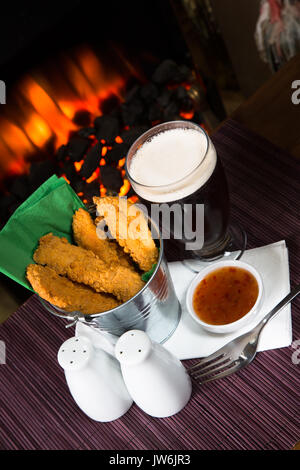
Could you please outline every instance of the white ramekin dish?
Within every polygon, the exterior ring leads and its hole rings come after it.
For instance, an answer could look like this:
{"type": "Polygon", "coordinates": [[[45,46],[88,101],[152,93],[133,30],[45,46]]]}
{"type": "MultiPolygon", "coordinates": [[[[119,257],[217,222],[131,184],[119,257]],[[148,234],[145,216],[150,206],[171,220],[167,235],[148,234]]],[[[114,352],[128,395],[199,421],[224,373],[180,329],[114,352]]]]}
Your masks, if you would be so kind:
{"type": "Polygon", "coordinates": [[[187,309],[193,319],[206,330],[213,333],[225,334],[239,330],[253,320],[260,309],[263,297],[263,284],[261,276],[253,266],[245,262],[234,260],[228,260],[226,261],[221,261],[213,263],[200,271],[195,277],[188,288],[186,300],[187,309]],[[235,267],[244,269],[251,273],[255,278],[258,284],[258,297],[252,309],[237,321],[222,325],[217,325],[209,324],[201,320],[194,311],[193,304],[193,298],[194,292],[199,283],[210,273],[222,267],[235,267]]]}

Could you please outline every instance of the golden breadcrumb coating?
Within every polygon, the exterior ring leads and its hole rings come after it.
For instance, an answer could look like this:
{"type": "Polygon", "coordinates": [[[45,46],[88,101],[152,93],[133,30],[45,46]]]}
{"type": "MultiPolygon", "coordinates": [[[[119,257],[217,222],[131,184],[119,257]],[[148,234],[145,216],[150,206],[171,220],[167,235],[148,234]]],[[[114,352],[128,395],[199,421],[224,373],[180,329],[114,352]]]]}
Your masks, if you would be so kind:
{"type": "Polygon", "coordinates": [[[94,254],[92,251],[70,244],[67,239],[55,236],[51,233],[40,238],[39,245],[33,256],[35,262],[42,265],[46,265],[52,268],[60,275],[65,275],[74,282],[81,283],[91,287],[98,292],[104,292],[112,294],[118,299],[124,302],[128,300],[136,294],[145,285],[138,273],[134,272],[130,269],[116,264],[108,265],[94,254]]]}
{"type": "Polygon", "coordinates": [[[90,314],[101,313],[114,308],[121,304],[114,297],[108,294],[98,293],[94,291],[90,288],[83,285],[77,284],[65,277],[58,275],[54,269],[36,264],[32,264],[27,267],[27,277],[33,289],[41,298],[62,309],[69,312],[77,311],[86,314],[90,314]]]}
{"type": "Polygon", "coordinates": [[[158,259],[158,250],[153,240],[144,214],[138,206],[132,203],[125,198],[113,197],[94,197],[93,200],[97,207],[97,214],[105,219],[105,221],[112,235],[127,254],[128,252],[132,258],[139,266],[142,271],[149,271],[158,259]]]}
{"type": "Polygon", "coordinates": [[[125,254],[121,247],[113,240],[106,238],[103,239],[98,236],[97,232],[97,228],[90,214],[85,209],[81,208],[74,213],[72,225],[74,240],[77,245],[88,250],[92,251],[101,259],[108,264],[116,263],[133,270],[134,268],[130,259],[129,255],[125,254]]]}

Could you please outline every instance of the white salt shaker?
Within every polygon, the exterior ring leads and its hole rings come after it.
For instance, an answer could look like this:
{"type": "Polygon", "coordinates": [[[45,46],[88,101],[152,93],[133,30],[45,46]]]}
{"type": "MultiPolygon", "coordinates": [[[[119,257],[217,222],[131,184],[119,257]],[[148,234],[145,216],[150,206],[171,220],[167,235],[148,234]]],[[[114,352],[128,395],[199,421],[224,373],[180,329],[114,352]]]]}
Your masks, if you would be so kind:
{"type": "Polygon", "coordinates": [[[118,361],[112,356],[103,350],[94,348],[90,339],[84,336],[77,336],[69,339],[63,343],[58,352],[58,361],[60,365],[64,370],[66,379],[70,392],[80,409],[88,416],[95,421],[106,422],[117,419],[126,413],[131,406],[133,402],[128,392],[124,382],[118,361]]]}
{"type": "Polygon", "coordinates": [[[154,417],[162,418],[174,415],[184,408],[191,397],[192,387],[190,378],[181,362],[161,345],[151,341],[147,334],[139,330],[132,330],[123,334],[116,343],[115,350],[115,354],[120,363],[124,381],[133,400],[144,412],[154,417]]]}

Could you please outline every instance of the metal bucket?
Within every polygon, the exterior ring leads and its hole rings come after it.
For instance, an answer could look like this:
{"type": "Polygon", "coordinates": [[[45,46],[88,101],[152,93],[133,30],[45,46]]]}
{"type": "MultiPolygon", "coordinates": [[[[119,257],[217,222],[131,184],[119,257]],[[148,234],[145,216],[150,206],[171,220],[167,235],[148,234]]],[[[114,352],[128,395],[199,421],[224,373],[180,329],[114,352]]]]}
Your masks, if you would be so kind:
{"type": "Polygon", "coordinates": [[[105,312],[95,314],[85,315],[79,312],[66,312],[41,299],[41,301],[48,311],[57,316],[72,321],[68,326],[74,325],[78,321],[98,329],[116,336],[120,336],[125,332],[132,329],[137,329],[145,331],[153,341],[160,343],[165,342],[173,333],[178,325],[181,315],[181,307],[176,295],[164,253],[163,241],[160,233],[156,225],[150,221],[153,238],[157,241],[159,249],[159,259],[155,270],[150,278],[143,288],[133,297],[126,302],[115,308],[105,312]]]}

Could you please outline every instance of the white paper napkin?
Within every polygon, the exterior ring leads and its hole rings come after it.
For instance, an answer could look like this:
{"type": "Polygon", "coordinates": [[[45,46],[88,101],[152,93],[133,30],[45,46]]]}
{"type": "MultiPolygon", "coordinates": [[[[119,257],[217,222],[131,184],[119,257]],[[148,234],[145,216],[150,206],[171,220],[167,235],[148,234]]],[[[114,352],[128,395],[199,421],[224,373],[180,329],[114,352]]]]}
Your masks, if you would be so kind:
{"type": "MultiPolygon", "coordinates": [[[[249,250],[244,253],[242,260],[254,266],[261,274],[264,286],[264,300],[260,311],[253,322],[237,332],[226,334],[213,334],[206,331],[192,319],[185,307],[185,297],[188,286],[196,274],[188,268],[181,262],[169,262],[170,273],[174,283],[175,290],[182,307],[182,317],[176,330],[169,340],[165,342],[164,346],[181,360],[208,356],[236,337],[249,330],[283,298],[290,292],[288,253],[285,241],[281,241],[269,245],[249,250]]],[[[292,343],[291,308],[289,304],[277,314],[264,328],[261,334],[258,346],[258,351],[286,347],[292,343]]]]}

